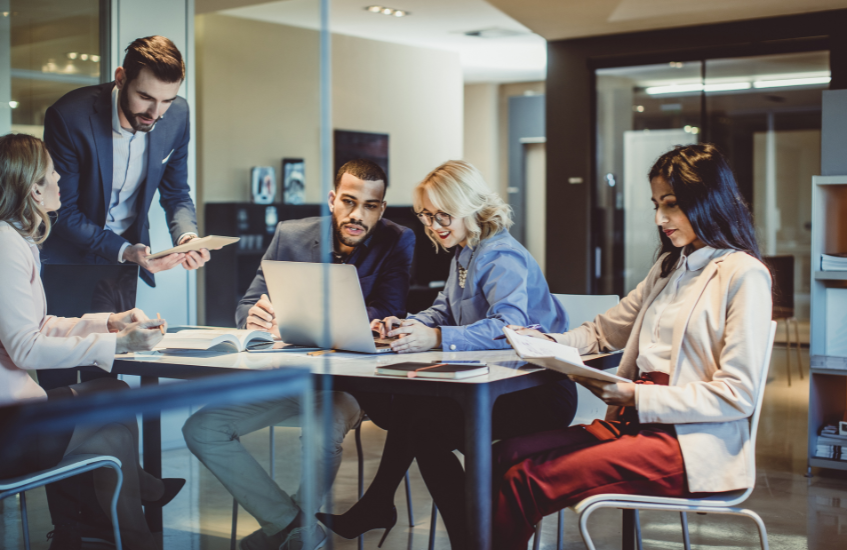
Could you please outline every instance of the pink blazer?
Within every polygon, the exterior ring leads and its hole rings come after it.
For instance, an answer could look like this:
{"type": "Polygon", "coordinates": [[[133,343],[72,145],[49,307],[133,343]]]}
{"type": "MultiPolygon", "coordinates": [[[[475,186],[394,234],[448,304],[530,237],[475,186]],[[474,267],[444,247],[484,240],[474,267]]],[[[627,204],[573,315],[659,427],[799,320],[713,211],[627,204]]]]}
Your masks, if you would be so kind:
{"type": "Polygon", "coordinates": [[[28,375],[27,370],[72,368],[78,366],[95,365],[107,371],[111,370],[116,348],[116,334],[109,334],[107,326],[108,313],[84,315],[82,319],[47,316],[45,295],[40,277],[40,258],[38,248],[19,234],[8,223],[0,221],[0,322],[0,406],[27,399],[45,399],[47,393],[28,375]]]}

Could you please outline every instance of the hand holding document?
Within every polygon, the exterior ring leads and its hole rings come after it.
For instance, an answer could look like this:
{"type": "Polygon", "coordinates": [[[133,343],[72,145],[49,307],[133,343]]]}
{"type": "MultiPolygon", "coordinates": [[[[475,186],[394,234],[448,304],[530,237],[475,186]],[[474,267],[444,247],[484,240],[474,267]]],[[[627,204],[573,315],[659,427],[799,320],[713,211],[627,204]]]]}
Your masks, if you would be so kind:
{"type": "Polygon", "coordinates": [[[521,358],[533,364],[559,372],[570,375],[594,379],[609,383],[626,382],[631,382],[631,380],[587,366],[583,363],[576,348],[529,336],[523,336],[508,328],[503,328],[504,333],[509,342],[521,358]]]}
{"type": "Polygon", "coordinates": [[[199,251],[203,249],[219,249],[225,246],[237,242],[241,239],[237,237],[231,237],[212,235],[207,235],[206,237],[198,238],[193,238],[182,244],[172,248],[147,256],[146,260],[152,260],[176,253],[185,253],[191,251],[199,251]]]}

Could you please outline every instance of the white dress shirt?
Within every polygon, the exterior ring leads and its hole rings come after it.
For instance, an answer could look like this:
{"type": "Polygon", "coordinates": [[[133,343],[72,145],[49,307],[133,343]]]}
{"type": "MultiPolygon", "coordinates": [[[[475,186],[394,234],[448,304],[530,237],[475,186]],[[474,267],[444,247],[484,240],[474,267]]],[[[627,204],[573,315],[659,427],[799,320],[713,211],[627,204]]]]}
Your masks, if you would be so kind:
{"type": "MultiPolygon", "coordinates": [[[[148,154],[148,132],[135,132],[125,129],[121,126],[119,114],[119,88],[115,86],[112,93],[112,133],[113,155],[113,174],[111,195],[107,209],[105,228],[121,235],[133,224],[138,214],[136,205],[142,185],[146,177],[148,154]]],[[[118,261],[123,262],[123,252],[131,244],[125,243],[119,251],[118,261]]]]}
{"type": "Polygon", "coordinates": [[[641,372],[659,372],[669,374],[672,346],[673,331],[677,317],[690,289],[710,261],[731,251],[726,249],[716,249],[706,246],[687,255],[683,251],[667,284],[645,312],[642,328],[639,337],[639,353],[636,363],[641,372]]]}

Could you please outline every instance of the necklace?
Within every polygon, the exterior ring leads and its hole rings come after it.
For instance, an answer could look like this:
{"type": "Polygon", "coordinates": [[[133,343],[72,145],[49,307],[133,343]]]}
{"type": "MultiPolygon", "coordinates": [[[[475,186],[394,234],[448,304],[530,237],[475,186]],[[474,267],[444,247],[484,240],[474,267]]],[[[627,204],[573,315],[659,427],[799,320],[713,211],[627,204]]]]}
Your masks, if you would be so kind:
{"type": "MultiPolygon", "coordinates": [[[[465,287],[467,276],[467,269],[458,264],[458,260],[457,259],[458,271],[458,281],[460,288],[464,289],[465,287]]],[[[473,250],[469,259],[468,266],[470,266],[472,262],[474,254],[475,254],[475,250],[473,250]]]]}

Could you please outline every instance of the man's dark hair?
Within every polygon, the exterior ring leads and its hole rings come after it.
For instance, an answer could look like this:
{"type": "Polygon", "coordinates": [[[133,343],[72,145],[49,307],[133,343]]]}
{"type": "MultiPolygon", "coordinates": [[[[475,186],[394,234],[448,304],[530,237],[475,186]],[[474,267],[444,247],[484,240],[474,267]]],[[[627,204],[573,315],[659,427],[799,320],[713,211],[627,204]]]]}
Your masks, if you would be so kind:
{"type": "Polygon", "coordinates": [[[341,166],[337,173],[334,184],[334,189],[338,189],[341,179],[344,174],[348,174],[365,181],[382,181],[384,185],[384,195],[388,185],[388,181],[385,173],[381,167],[375,163],[371,161],[363,159],[355,159],[348,162],[341,166]]]}
{"type": "Polygon", "coordinates": [[[150,69],[158,80],[168,83],[181,82],[185,77],[185,66],[180,52],[170,39],[162,36],[151,36],[134,40],[126,49],[126,54],[122,66],[126,74],[128,83],[137,78],[142,69],[146,67],[150,69]]]}

